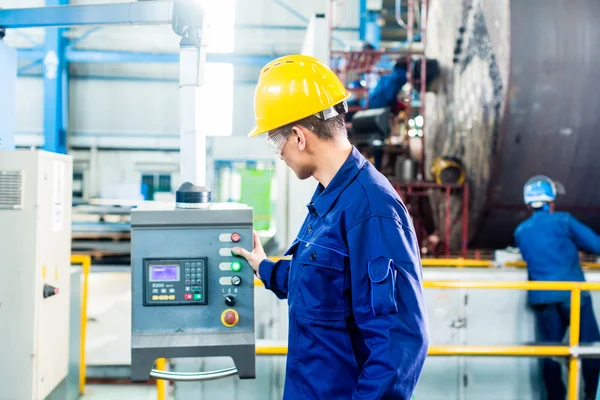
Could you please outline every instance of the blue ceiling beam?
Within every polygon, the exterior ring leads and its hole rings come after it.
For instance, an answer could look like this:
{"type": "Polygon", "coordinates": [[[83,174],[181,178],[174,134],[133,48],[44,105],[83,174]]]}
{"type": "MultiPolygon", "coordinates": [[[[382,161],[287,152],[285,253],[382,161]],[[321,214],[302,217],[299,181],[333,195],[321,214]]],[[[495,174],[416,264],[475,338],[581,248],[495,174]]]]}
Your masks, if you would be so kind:
{"type": "MultiPolygon", "coordinates": [[[[80,50],[74,49],[66,51],[66,57],[69,62],[80,63],[175,63],[179,62],[179,53],[162,53],[140,52],[117,51],[95,50],[80,50]]],[[[214,63],[230,63],[236,65],[263,66],[280,55],[249,55],[229,53],[209,53],[206,61],[214,63]]]]}
{"type": "MultiPolygon", "coordinates": [[[[179,62],[179,53],[160,53],[119,51],[93,50],[67,49],[65,53],[66,62],[83,63],[120,63],[124,62],[135,63],[175,63],[179,62]]],[[[263,66],[274,59],[283,55],[277,54],[266,55],[252,54],[218,53],[209,53],[207,56],[207,61],[217,63],[230,63],[235,65],[258,66],[263,66]]],[[[34,61],[43,59],[46,53],[42,50],[38,49],[20,48],[18,51],[18,59],[21,61],[34,61]]]]}
{"type": "Polygon", "coordinates": [[[66,7],[58,7],[68,5],[68,1],[58,0],[47,0],[46,7],[40,7],[9,9],[0,10],[0,26],[7,28],[52,27],[61,27],[93,25],[165,24],[171,25],[173,2],[149,1],[131,3],[111,4],[73,5],[66,7]]]}

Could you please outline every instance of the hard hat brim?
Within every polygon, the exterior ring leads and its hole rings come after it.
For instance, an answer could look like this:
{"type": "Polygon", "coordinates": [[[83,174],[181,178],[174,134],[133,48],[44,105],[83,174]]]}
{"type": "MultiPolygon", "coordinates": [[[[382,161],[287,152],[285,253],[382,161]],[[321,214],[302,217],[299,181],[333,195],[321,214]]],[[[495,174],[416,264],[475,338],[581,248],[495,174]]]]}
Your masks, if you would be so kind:
{"type": "Polygon", "coordinates": [[[247,137],[250,138],[258,136],[263,134],[267,132],[265,132],[261,131],[256,125],[248,134],[247,137]]]}

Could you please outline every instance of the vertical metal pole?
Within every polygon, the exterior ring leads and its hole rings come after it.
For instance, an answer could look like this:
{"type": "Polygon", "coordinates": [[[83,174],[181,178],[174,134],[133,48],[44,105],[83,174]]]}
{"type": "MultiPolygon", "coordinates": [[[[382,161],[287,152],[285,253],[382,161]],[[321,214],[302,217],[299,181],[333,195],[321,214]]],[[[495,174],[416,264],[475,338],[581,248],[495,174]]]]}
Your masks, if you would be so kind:
{"type": "MultiPolygon", "coordinates": [[[[579,345],[580,329],[581,290],[578,288],[571,290],[570,328],[569,345],[571,349],[579,345]]],[[[577,355],[572,354],[569,359],[568,389],[567,398],[569,400],[577,400],[579,391],[579,379],[580,361],[577,355]]]]}
{"type": "Polygon", "coordinates": [[[420,35],[423,48],[423,54],[421,57],[421,84],[420,99],[421,109],[420,113],[423,119],[422,134],[421,141],[422,139],[421,168],[421,173],[424,180],[425,178],[425,164],[426,142],[425,144],[426,137],[425,132],[426,126],[425,111],[426,86],[427,82],[426,77],[426,59],[427,61],[425,50],[426,43],[427,4],[427,0],[422,0],[421,9],[421,22],[420,20],[421,30],[420,35]]]}
{"type": "Polygon", "coordinates": [[[466,259],[467,253],[468,232],[469,210],[469,187],[468,183],[465,183],[462,188],[463,192],[463,201],[462,224],[462,257],[466,259]]]}
{"type": "Polygon", "coordinates": [[[445,234],[446,242],[445,247],[446,247],[445,251],[446,257],[450,257],[450,240],[451,218],[450,213],[451,209],[450,204],[451,200],[450,193],[451,189],[449,185],[446,185],[445,193],[446,203],[445,227],[445,234]]]}
{"type": "Polygon", "coordinates": [[[408,0],[408,4],[407,31],[407,41],[409,46],[411,46],[413,41],[413,37],[414,17],[414,0],[408,0]]]}
{"type": "Polygon", "coordinates": [[[366,37],[367,12],[367,0],[360,0],[359,3],[359,40],[364,41],[366,37]]]}
{"type": "Polygon", "coordinates": [[[197,186],[206,186],[206,135],[202,132],[200,124],[200,113],[205,111],[201,109],[201,99],[204,92],[204,82],[207,48],[206,31],[206,23],[201,38],[194,38],[196,42],[188,41],[184,38],[180,47],[180,134],[181,138],[180,147],[181,183],[189,182],[197,186]]]}
{"type": "MultiPolygon", "coordinates": [[[[65,28],[47,28],[45,31],[45,42],[44,46],[45,54],[43,62],[44,66],[43,72],[44,84],[44,149],[48,151],[66,154],[66,142],[68,118],[68,69],[65,55],[66,41],[63,35],[66,30],[65,28]]],[[[59,6],[68,4],[68,0],[46,0],[46,6],[59,6]]]]}
{"type": "MultiPolygon", "coordinates": [[[[168,381],[161,379],[157,379],[156,381],[157,393],[157,400],[166,400],[167,396],[166,395],[166,390],[168,382],[168,381]]],[[[162,358],[160,358],[156,360],[156,370],[161,371],[166,371],[166,359],[162,358]]]]}

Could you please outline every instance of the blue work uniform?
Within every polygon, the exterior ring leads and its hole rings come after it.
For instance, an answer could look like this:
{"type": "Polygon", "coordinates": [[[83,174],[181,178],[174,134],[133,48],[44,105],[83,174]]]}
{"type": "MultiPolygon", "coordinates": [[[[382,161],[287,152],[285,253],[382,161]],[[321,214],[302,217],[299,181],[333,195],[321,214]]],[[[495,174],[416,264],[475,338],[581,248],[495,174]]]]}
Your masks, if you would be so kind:
{"type": "MultiPolygon", "coordinates": [[[[515,240],[527,265],[529,279],[533,281],[559,281],[582,282],[586,280],[581,268],[578,251],[580,249],[600,255],[600,237],[591,229],[578,221],[568,213],[560,212],[537,211],[528,219],[520,224],[515,231],[515,240]]],[[[570,291],[530,291],[527,297],[536,315],[536,336],[540,343],[561,343],[569,325],[570,307],[570,291]]],[[[566,391],[562,378],[561,364],[549,358],[540,360],[548,398],[565,400],[566,391]]],[[[580,342],[585,343],[600,341],[600,335],[589,292],[582,292],[581,307],[580,342]]],[[[600,360],[587,358],[582,361],[582,369],[586,392],[592,399],[597,390],[600,360]]]]}
{"type": "Polygon", "coordinates": [[[372,109],[388,107],[393,107],[397,102],[397,96],[403,85],[407,83],[406,70],[403,68],[394,68],[390,74],[382,76],[377,84],[369,95],[369,108],[372,109]]]}
{"type": "Polygon", "coordinates": [[[428,349],[428,333],[422,285],[422,273],[418,244],[409,214],[393,187],[354,147],[348,158],[327,187],[319,185],[308,207],[308,214],[295,241],[285,254],[293,256],[291,260],[263,261],[259,267],[259,274],[266,287],[271,290],[281,299],[287,299],[289,308],[289,335],[284,400],[307,399],[331,400],[338,399],[386,399],[409,400],[421,373],[428,349]]]}

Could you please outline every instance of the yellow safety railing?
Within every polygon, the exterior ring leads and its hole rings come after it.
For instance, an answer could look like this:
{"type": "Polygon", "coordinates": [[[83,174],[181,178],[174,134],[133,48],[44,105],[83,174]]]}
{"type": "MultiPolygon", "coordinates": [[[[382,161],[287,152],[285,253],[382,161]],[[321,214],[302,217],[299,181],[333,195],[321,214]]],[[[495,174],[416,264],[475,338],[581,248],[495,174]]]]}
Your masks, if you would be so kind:
{"type": "Polygon", "coordinates": [[[80,333],[80,349],[79,384],[79,392],[82,396],[84,394],[86,379],[86,367],[85,350],[87,326],[87,311],[88,289],[88,281],[91,265],[91,257],[87,255],[72,255],[70,261],[71,265],[82,265],[83,275],[82,297],[81,310],[80,333]]]}
{"type": "MultiPolygon", "coordinates": [[[[493,268],[497,265],[493,261],[489,260],[455,258],[424,258],[420,261],[423,267],[445,267],[468,268],[493,268]]],[[[523,261],[511,261],[503,263],[503,267],[526,268],[527,264],[523,261]]],[[[600,263],[586,262],[582,262],[581,265],[583,268],[594,269],[600,269],[600,263]]],[[[270,257],[269,260],[276,261],[284,259],[292,259],[288,257],[270,257]]]]}
{"type": "MultiPolygon", "coordinates": [[[[550,282],[513,282],[483,281],[424,281],[424,288],[447,289],[498,289],[521,290],[562,290],[571,292],[570,321],[570,333],[568,346],[471,346],[467,345],[461,346],[429,346],[428,356],[510,356],[547,357],[557,356],[569,357],[568,394],[568,400],[576,400],[579,389],[579,360],[576,349],[579,344],[580,332],[580,318],[581,290],[600,290],[600,283],[550,282]]],[[[257,355],[287,355],[287,346],[257,346],[257,355]]],[[[264,286],[260,280],[255,279],[255,286],[264,286]]]]}
{"type": "MultiPolygon", "coordinates": [[[[548,290],[571,291],[570,322],[570,329],[569,344],[564,346],[478,346],[464,345],[456,346],[450,345],[430,346],[428,350],[428,356],[493,356],[516,357],[569,357],[568,392],[567,400],[576,400],[579,389],[579,374],[580,364],[577,349],[580,337],[580,321],[581,291],[590,290],[600,290],[600,283],[552,282],[473,281],[472,281],[424,281],[423,286],[427,288],[438,289],[495,289],[522,290],[548,290]]],[[[270,345],[256,345],[256,354],[263,356],[286,356],[288,350],[287,345],[270,345]]],[[[158,400],[165,400],[165,383],[157,380],[158,400]]],[[[165,369],[166,361],[161,358],[157,363],[157,369],[165,369]]],[[[479,260],[465,260],[465,266],[474,266],[470,261],[483,262],[479,260]]],[[[255,286],[265,286],[258,278],[254,280],[255,286]]]]}
{"type": "MultiPolygon", "coordinates": [[[[166,400],[167,398],[167,386],[168,382],[164,380],[160,379],[156,379],[157,393],[157,400],[166,400]]],[[[166,370],[166,360],[165,358],[161,358],[156,360],[156,369],[160,371],[162,371],[166,370]]]]}

